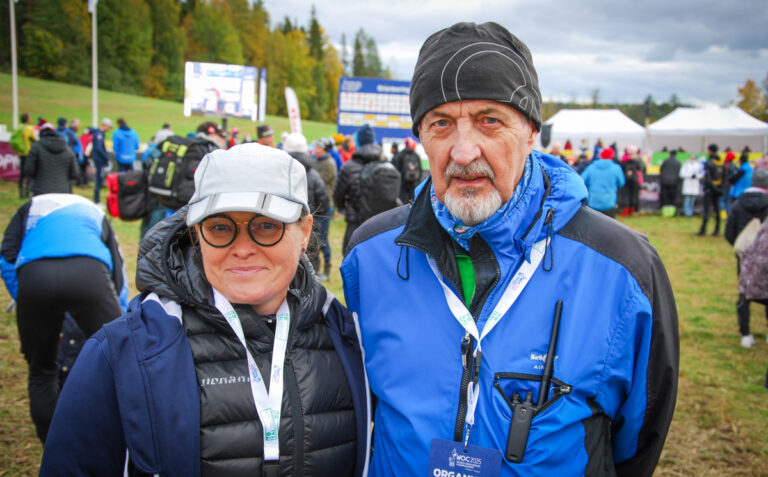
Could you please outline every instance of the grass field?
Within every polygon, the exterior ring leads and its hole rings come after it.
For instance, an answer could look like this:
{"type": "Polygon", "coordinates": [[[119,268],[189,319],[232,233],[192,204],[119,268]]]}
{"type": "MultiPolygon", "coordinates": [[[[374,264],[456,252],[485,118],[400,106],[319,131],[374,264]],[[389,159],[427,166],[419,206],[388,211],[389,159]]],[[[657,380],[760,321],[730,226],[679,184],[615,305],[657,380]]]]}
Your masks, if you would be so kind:
{"type": "MultiPolygon", "coordinates": [[[[201,116],[184,117],[182,103],[146,98],[108,91],[99,90],[99,118],[108,117],[115,123],[118,117],[124,118],[130,127],[136,130],[142,142],[148,141],[164,122],[169,122],[176,133],[182,135],[195,130],[198,125],[208,119],[201,116]]],[[[19,114],[27,112],[34,123],[38,115],[55,124],[58,117],[72,118],[79,117],[84,128],[91,125],[92,111],[92,92],[91,88],[19,76],[19,114]]],[[[0,95],[0,124],[5,124],[10,131],[12,124],[11,75],[0,73],[0,91],[7,92],[0,95]]],[[[336,126],[332,124],[303,120],[302,125],[303,133],[309,141],[336,133],[336,126]]],[[[247,119],[228,119],[228,128],[237,127],[240,131],[240,140],[245,133],[250,133],[255,141],[257,124],[247,119]]],[[[287,118],[267,115],[265,122],[273,128],[278,143],[280,133],[284,131],[290,132],[289,122],[287,118]]]]}

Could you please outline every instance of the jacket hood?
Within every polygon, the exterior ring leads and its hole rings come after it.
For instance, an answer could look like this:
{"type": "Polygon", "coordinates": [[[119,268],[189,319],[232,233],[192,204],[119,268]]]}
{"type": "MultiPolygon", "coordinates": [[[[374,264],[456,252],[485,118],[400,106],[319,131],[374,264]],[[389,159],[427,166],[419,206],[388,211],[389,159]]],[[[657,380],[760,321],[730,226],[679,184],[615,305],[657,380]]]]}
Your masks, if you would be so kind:
{"type": "Polygon", "coordinates": [[[119,126],[120,131],[121,130],[126,131],[130,130],[130,127],[126,124],[128,123],[124,123],[119,126]]]}
{"type": "Polygon", "coordinates": [[[301,163],[304,167],[307,172],[313,167],[313,161],[309,154],[305,152],[290,152],[289,155],[301,163]]]}
{"type": "Polygon", "coordinates": [[[67,147],[68,147],[63,137],[54,130],[45,130],[41,132],[39,141],[40,145],[48,151],[54,154],[58,154],[64,152],[67,147]]]}
{"type": "MultiPolygon", "coordinates": [[[[137,260],[136,287],[142,294],[155,293],[160,296],[171,299],[183,305],[203,308],[215,312],[211,286],[205,276],[198,245],[192,244],[192,237],[186,224],[187,205],[152,228],[141,241],[137,260]]],[[[292,315],[298,319],[297,326],[301,328],[311,325],[317,318],[317,313],[321,311],[327,295],[326,291],[317,280],[313,269],[307,257],[302,255],[296,273],[289,287],[289,293],[292,315]]]]}
{"type": "Polygon", "coordinates": [[[738,201],[752,216],[760,216],[762,211],[768,210],[768,193],[759,191],[747,190],[739,196],[738,201]]]}
{"type": "Polygon", "coordinates": [[[354,160],[358,160],[364,164],[370,162],[380,160],[381,154],[381,147],[377,144],[367,144],[357,148],[354,152],[352,158],[354,160]]]}

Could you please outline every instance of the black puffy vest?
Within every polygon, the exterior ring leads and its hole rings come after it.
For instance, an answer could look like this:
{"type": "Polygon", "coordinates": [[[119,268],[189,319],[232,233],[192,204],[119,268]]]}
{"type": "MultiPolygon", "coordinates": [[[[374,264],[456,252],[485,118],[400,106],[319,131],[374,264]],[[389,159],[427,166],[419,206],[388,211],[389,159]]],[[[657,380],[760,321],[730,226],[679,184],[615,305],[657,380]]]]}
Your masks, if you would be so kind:
{"type": "MultiPolygon", "coordinates": [[[[284,389],[279,433],[280,455],[279,476],[345,476],[353,474],[356,452],[356,435],[353,405],[346,377],[327,331],[322,312],[316,300],[300,299],[291,290],[288,298],[291,311],[291,324],[284,373],[284,389]]],[[[205,309],[184,306],[183,321],[192,351],[200,392],[201,416],[201,476],[261,476],[263,459],[263,434],[251,393],[245,351],[223,316],[205,309]]],[[[274,334],[265,321],[248,306],[236,305],[248,346],[265,381],[269,381],[274,334]]]]}

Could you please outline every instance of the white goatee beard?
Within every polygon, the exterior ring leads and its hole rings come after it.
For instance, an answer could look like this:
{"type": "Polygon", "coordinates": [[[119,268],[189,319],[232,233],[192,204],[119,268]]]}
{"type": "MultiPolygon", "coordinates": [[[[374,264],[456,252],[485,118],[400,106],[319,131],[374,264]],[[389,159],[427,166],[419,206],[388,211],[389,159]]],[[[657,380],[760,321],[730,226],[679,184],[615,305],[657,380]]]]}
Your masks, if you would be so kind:
{"type": "MultiPolygon", "coordinates": [[[[454,217],[469,226],[474,226],[490,218],[502,205],[502,199],[499,191],[495,187],[487,197],[480,197],[477,190],[472,188],[461,189],[458,193],[454,194],[447,192],[444,197],[445,206],[454,217]]],[[[450,179],[455,176],[470,176],[485,175],[493,181],[495,177],[493,171],[487,162],[481,161],[474,161],[466,166],[460,166],[453,162],[449,164],[444,173],[444,179],[446,183],[450,183],[450,179]]]]}

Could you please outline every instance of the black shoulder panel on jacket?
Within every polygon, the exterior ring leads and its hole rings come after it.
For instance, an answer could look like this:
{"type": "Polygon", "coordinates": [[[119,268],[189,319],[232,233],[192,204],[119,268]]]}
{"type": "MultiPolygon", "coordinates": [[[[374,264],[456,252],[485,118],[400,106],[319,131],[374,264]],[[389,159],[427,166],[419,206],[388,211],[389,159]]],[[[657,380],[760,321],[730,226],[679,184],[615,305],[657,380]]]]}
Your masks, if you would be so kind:
{"type": "Polygon", "coordinates": [[[617,476],[651,476],[659,459],[673,415],[677,392],[679,363],[679,336],[676,306],[670,282],[660,258],[655,250],[644,236],[609,218],[598,212],[582,207],[558,234],[564,237],[571,238],[614,260],[626,268],[639,284],[650,303],[652,311],[652,321],[651,338],[646,377],[646,406],[643,424],[639,432],[636,452],[631,458],[616,465],[617,476]]]}
{"type": "Polygon", "coordinates": [[[407,220],[410,210],[410,205],[407,204],[381,213],[371,218],[358,227],[353,233],[347,248],[344,252],[345,256],[358,244],[371,238],[374,236],[393,229],[405,224],[407,220]]]}
{"type": "Polygon", "coordinates": [[[584,244],[605,256],[623,265],[639,283],[646,296],[651,300],[652,277],[649,259],[657,254],[649,244],[646,237],[611,218],[586,206],[582,206],[569,222],[560,230],[558,234],[584,244]]]}

